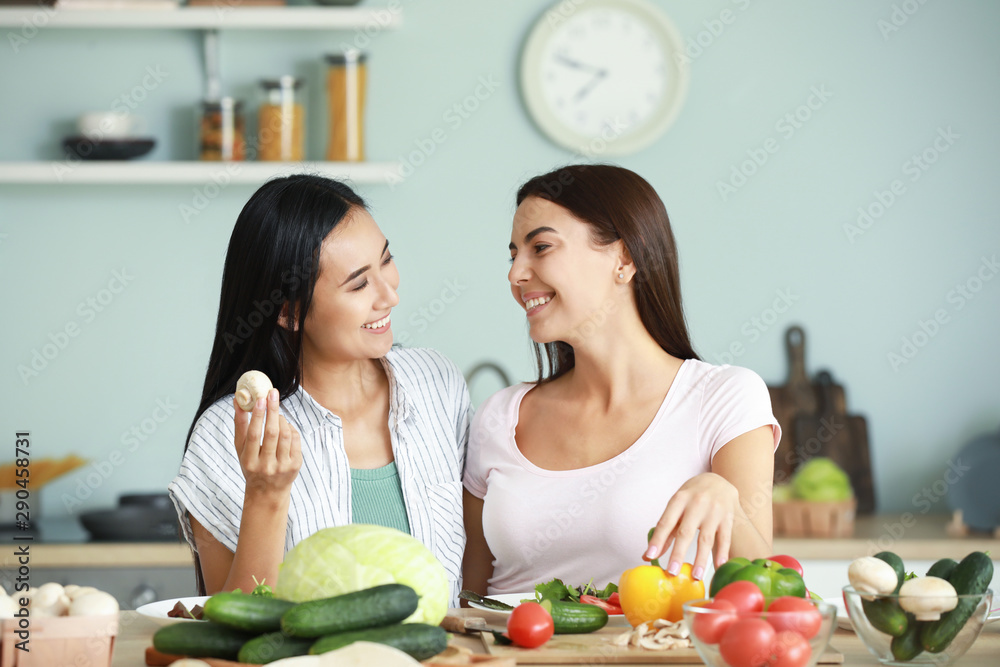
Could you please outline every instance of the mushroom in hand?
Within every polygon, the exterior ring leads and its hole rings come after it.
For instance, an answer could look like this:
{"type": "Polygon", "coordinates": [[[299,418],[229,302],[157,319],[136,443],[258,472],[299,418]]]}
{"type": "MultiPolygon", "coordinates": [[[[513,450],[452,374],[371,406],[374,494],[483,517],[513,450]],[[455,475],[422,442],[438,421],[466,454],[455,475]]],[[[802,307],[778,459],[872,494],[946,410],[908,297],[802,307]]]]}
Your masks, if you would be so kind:
{"type": "MultiPolygon", "coordinates": [[[[856,559],[849,564],[848,576],[851,586],[861,594],[889,594],[894,592],[898,584],[898,577],[893,567],[886,562],[878,558],[870,556],[856,559]]],[[[863,599],[872,600],[873,596],[862,595],[863,599]]]]}
{"type": "Polygon", "coordinates": [[[904,582],[899,592],[899,605],[905,611],[913,614],[917,621],[937,621],[942,613],[953,610],[957,605],[958,600],[956,591],[950,582],[944,579],[932,576],[912,578],[904,582]]]}
{"type": "Polygon", "coordinates": [[[243,374],[238,380],[235,394],[237,403],[241,409],[248,412],[252,411],[254,406],[259,399],[266,397],[268,393],[272,388],[272,384],[267,375],[259,371],[251,370],[243,374]]]}

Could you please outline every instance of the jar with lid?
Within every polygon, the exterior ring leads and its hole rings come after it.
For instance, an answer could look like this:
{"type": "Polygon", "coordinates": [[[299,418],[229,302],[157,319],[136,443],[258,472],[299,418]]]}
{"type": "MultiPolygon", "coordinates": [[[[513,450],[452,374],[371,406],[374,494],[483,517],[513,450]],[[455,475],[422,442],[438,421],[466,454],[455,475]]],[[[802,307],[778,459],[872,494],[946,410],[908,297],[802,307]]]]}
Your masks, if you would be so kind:
{"type": "Polygon", "coordinates": [[[330,161],[364,161],[364,144],[363,117],[365,105],[366,77],[366,55],[354,48],[340,53],[327,55],[327,90],[329,137],[326,158],[330,161]]]}
{"type": "Polygon", "coordinates": [[[243,103],[230,97],[223,97],[217,100],[205,100],[202,104],[199,138],[199,158],[204,161],[241,161],[245,159],[245,125],[243,111],[243,103]]]}
{"type": "Polygon", "coordinates": [[[303,83],[302,79],[285,75],[276,80],[262,80],[260,84],[264,95],[258,110],[258,148],[257,159],[263,161],[300,161],[304,159],[304,133],[305,129],[304,108],[299,90],[303,83]]]}

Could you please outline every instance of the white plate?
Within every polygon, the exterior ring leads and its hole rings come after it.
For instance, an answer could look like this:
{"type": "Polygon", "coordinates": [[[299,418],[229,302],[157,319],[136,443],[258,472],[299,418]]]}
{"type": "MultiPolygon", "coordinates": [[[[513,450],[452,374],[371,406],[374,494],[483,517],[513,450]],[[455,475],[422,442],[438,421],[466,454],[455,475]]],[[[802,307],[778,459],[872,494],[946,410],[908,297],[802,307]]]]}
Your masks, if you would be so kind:
{"type": "Polygon", "coordinates": [[[187,597],[177,598],[153,602],[143,605],[136,609],[138,613],[153,619],[162,624],[171,623],[175,621],[192,621],[195,619],[175,618],[167,616],[168,612],[173,609],[177,602],[183,603],[186,608],[190,609],[196,605],[200,605],[204,606],[205,601],[211,596],[197,596],[193,597],[187,597]]]}

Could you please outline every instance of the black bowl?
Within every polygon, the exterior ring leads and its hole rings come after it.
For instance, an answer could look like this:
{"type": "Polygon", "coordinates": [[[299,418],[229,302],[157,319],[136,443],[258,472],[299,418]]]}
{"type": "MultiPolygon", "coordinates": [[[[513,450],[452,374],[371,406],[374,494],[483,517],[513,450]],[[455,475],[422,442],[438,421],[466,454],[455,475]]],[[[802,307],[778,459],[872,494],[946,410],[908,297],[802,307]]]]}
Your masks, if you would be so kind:
{"type": "Polygon", "coordinates": [[[66,151],[84,160],[127,160],[147,154],[155,145],[155,139],[149,138],[129,138],[94,140],[84,136],[74,136],[63,139],[63,146],[66,151]]]}
{"type": "Polygon", "coordinates": [[[130,506],[138,506],[150,508],[168,509],[172,509],[173,505],[171,501],[168,493],[131,493],[120,495],[118,501],[119,507],[130,506]]]}

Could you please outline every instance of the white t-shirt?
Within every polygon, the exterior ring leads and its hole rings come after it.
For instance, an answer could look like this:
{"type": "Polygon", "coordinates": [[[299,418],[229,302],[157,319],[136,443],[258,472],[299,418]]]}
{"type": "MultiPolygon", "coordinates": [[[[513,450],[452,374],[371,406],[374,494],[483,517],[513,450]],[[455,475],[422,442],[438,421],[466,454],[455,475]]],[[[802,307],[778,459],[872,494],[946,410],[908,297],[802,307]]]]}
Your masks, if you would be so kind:
{"type": "MultiPolygon", "coordinates": [[[[524,383],[497,392],[480,407],[473,420],[463,481],[470,493],[484,500],[483,531],[494,558],[494,574],[489,583],[489,594],[531,592],[536,584],[560,577],[567,584],[580,585],[592,580],[599,586],[618,581],[623,571],[642,564],[648,530],[655,525],[675,491],[692,476],[710,471],[712,458],[724,445],[743,433],[771,424],[776,448],[781,431],[772,413],[768,391],[760,376],[747,369],[687,360],[681,366],[656,415],[639,439],[615,458],[583,469],[553,471],[540,468],[523,457],[514,440],[521,398],[535,385],[524,383]]],[[[693,543],[685,561],[693,562],[697,546],[693,543]]]]}

